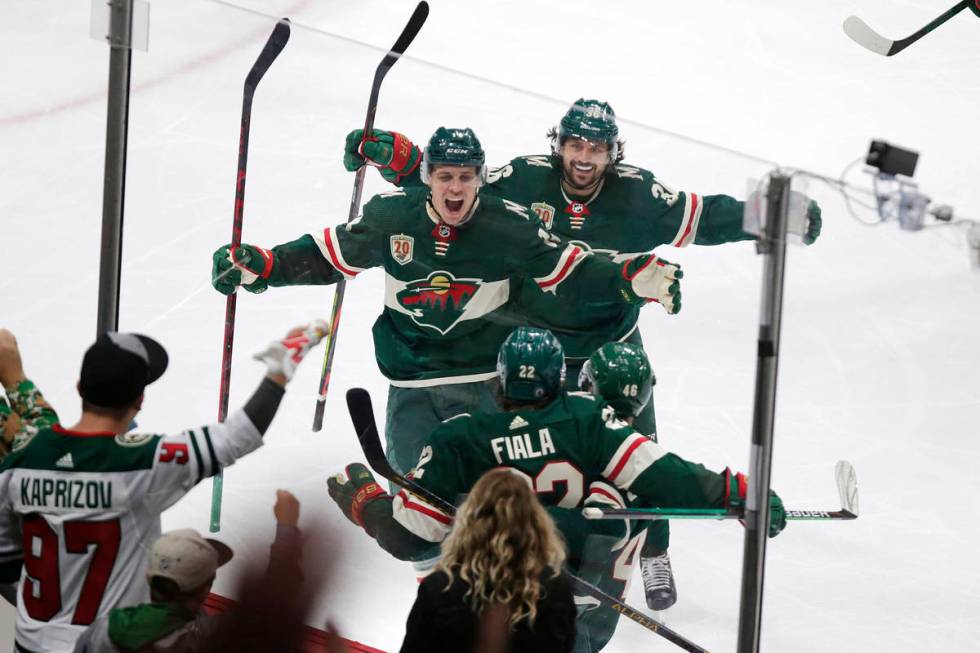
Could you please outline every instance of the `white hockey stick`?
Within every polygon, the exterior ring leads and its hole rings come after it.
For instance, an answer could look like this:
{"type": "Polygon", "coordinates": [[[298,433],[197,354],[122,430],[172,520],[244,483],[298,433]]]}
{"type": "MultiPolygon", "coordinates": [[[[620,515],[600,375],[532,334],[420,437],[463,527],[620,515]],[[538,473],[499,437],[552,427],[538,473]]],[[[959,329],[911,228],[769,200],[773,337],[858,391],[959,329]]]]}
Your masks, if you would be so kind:
{"type": "Polygon", "coordinates": [[[906,38],[898,40],[891,40],[882,36],[870,27],[861,19],[853,15],[848,17],[843,24],[844,32],[853,40],[867,49],[884,56],[891,56],[901,51],[933,30],[972,4],[978,7],[977,0],[962,0],[954,6],[921,29],[906,38]]]}
{"type": "MultiPolygon", "coordinates": [[[[587,519],[630,519],[643,520],[684,519],[741,519],[745,516],[742,512],[722,509],[683,509],[661,508],[611,509],[595,507],[585,507],[582,512],[587,519]]],[[[835,465],[835,475],[841,506],[841,510],[786,510],[786,519],[806,521],[839,520],[852,520],[858,518],[858,490],[855,470],[849,462],[841,460],[835,465]]]]}

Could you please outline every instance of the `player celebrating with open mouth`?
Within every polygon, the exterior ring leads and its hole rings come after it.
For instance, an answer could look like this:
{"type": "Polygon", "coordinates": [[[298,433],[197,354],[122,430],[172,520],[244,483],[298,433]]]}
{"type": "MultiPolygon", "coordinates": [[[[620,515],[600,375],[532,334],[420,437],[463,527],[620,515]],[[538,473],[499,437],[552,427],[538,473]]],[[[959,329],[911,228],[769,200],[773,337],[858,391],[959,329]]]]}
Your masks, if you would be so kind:
{"type": "MultiPolygon", "coordinates": [[[[742,229],[744,203],[726,195],[703,195],[673,190],[647,170],[623,163],[624,149],[613,109],[606,102],[582,98],[571,105],[556,127],[548,132],[551,154],[518,157],[490,172],[485,195],[494,194],[530,207],[549,231],[585,249],[619,262],[659,246],[713,245],[756,238],[742,229]]],[[[525,281],[518,292],[513,307],[528,323],[551,330],[561,341],[568,357],[569,379],[574,383],[586,358],[607,341],[624,341],[643,346],[637,327],[639,307],[620,303],[588,306],[548,293],[525,281]]],[[[360,129],[348,134],[344,164],[352,171],[367,162],[380,168],[383,178],[408,187],[420,183],[416,170],[417,150],[403,134],[375,130],[367,140],[360,129]]],[[[652,524],[641,564],[648,606],[658,611],[674,605],[677,594],[667,550],[670,539],[666,520],[652,524]]],[[[636,418],[636,430],[657,439],[654,405],[652,398],[636,418]]],[[[818,237],[822,225],[819,206],[812,202],[808,209],[809,227],[803,241],[810,244],[818,237]]],[[[588,282],[582,277],[569,282],[577,286],[588,282]]]]}
{"type": "Polygon", "coordinates": [[[486,179],[484,150],[471,129],[438,128],[420,157],[414,148],[395,149],[401,156],[412,155],[402,165],[420,169],[421,186],[396,190],[373,198],[364,205],[362,217],[350,223],[319,230],[268,250],[253,245],[221,246],[213,255],[213,286],[225,295],[240,286],[251,292],[261,292],[271,286],[331,284],[379,265],[385,270],[385,307],[374,326],[375,353],[380,370],[390,380],[386,424],[387,456],[397,470],[406,471],[417,461],[423,438],[443,420],[463,412],[494,409],[492,380],[495,376],[497,350],[519,318],[512,309],[511,277],[525,277],[549,294],[565,295],[569,279],[579,279],[572,302],[583,306],[619,304],[634,306],[657,300],[671,314],[679,305],[679,268],[650,254],[637,255],[624,264],[596,256],[548,232],[534,214],[520,204],[480,191],[486,179]]]}

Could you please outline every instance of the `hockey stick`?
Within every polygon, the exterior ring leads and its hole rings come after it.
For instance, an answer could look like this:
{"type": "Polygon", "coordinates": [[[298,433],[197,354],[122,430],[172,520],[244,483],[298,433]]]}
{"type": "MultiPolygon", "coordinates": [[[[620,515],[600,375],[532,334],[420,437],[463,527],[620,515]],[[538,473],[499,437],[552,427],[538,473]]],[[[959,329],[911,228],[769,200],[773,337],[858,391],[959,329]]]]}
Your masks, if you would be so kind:
{"type": "MultiPolygon", "coordinates": [[[[429,7],[426,1],[422,0],[417,6],[396,42],[377,66],[371,88],[363,132],[366,137],[372,133],[378,102],[380,87],[386,75],[413,41],[427,19],[429,7]]],[[[330,327],[318,392],[312,429],[317,432],[322,429],[326,398],[331,374],[341,313],[346,287],[346,279],[342,278],[336,285],[331,314],[329,321],[330,327]]],[[[366,167],[362,166],[355,174],[352,197],[347,222],[353,221],[359,214],[366,167]]]]}
{"type": "MultiPolygon", "coordinates": [[[[585,507],[582,512],[587,519],[622,519],[645,520],[680,519],[744,519],[744,513],[722,509],[682,509],[666,508],[608,509],[596,507],[585,507]]],[[[858,496],[856,474],[852,465],[848,462],[842,460],[835,465],[835,475],[842,508],[838,510],[786,510],[786,519],[805,521],[836,520],[852,520],[858,518],[858,496]]]]}
{"type": "MultiPolygon", "coordinates": [[[[394,470],[385,456],[375,421],[370,395],[367,390],[360,388],[353,388],[347,391],[346,398],[350,415],[361,446],[370,467],[378,474],[391,482],[404,488],[450,515],[455,515],[456,506],[419,485],[413,480],[394,470]]],[[[592,584],[565,570],[566,576],[573,582],[577,589],[681,648],[692,653],[707,653],[707,650],[692,642],[660,622],[632,607],[592,584]]]]}
{"type": "Polygon", "coordinates": [[[980,16],[980,0],[962,0],[954,6],[919,30],[908,37],[895,41],[883,37],[866,24],[863,20],[853,15],[848,17],[843,24],[844,31],[851,39],[867,49],[884,56],[893,56],[935,29],[963,10],[972,5],[977,8],[973,11],[980,16]]]}
{"type": "MultiPolygon", "coordinates": [[[[250,121],[254,93],[263,76],[284,48],[290,37],[290,26],[288,18],[282,18],[277,24],[247,76],[244,85],[233,221],[231,249],[239,246],[241,241],[250,121]]],[[[237,302],[237,293],[232,293],[226,297],[226,305],[219,396],[218,421],[223,422],[227,415],[229,398],[234,332],[237,302]]],[[[223,484],[223,475],[220,470],[213,478],[211,509],[210,532],[218,532],[220,528],[221,507],[223,484]]]]}

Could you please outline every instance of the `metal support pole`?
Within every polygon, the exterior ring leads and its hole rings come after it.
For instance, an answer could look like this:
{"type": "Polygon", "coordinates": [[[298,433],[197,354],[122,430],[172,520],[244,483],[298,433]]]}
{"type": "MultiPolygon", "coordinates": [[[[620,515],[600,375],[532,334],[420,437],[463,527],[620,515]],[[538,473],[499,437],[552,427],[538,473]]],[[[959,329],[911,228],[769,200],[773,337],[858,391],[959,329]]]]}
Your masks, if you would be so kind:
{"type": "Polygon", "coordinates": [[[778,356],[786,248],[787,217],[789,205],[790,178],[776,171],[770,175],[767,203],[765,234],[757,244],[764,257],[764,271],[761,315],[758,342],[757,367],[748,492],[746,503],[741,598],[737,651],[741,653],[755,653],[759,652],[765,559],[769,517],[769,502],[778,356]]]}
{"type": "Polygon", "coordinates": [[[97,334],[118,328],[122,238],[130,84],[132,29],[133,0],[107,0],[110,10],[110,24],[109,35],[110,55],[104,180],[102,229],[97,329],[97,334]]]}

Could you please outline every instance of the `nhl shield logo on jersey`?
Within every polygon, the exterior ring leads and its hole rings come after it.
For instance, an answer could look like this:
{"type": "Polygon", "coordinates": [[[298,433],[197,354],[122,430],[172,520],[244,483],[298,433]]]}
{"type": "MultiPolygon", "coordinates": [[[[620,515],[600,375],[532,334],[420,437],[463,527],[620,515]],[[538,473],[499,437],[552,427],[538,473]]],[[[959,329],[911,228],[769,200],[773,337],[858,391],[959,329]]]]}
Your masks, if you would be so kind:
{"type": "Polygon", "coordinates": [[[403,234],[390,236],[390,252],[393,259],[401,265],[405,265],[413,260],[414,238],[403,234]]]}
{"type": "Polygon", "coordinates": [[[434,328],[442,334],[448,333],[456,324],[462,316],[467,305],[483,283],[478,279],[455,279],[451,273],[437,270],[424,279],[408,282],[404,288],[396,294],[396,301],[412,318],[419,325],[434,328]]]}
{"type": "Polygon", "coordinates": [[[533,210],[544,225],[546,229],[551,230],[555,214],[555,207],[543,202],[535,202],[529,206],[533,210]]]}
{"type": "Polygon", "coordinates": [[[592,214],[586,205],[580,202],[572,201],[566,207],[564,212],[569,215],[569,220],[570,228],[576,230],[581,229],[584,224],[586,218],[592,214]]]}

